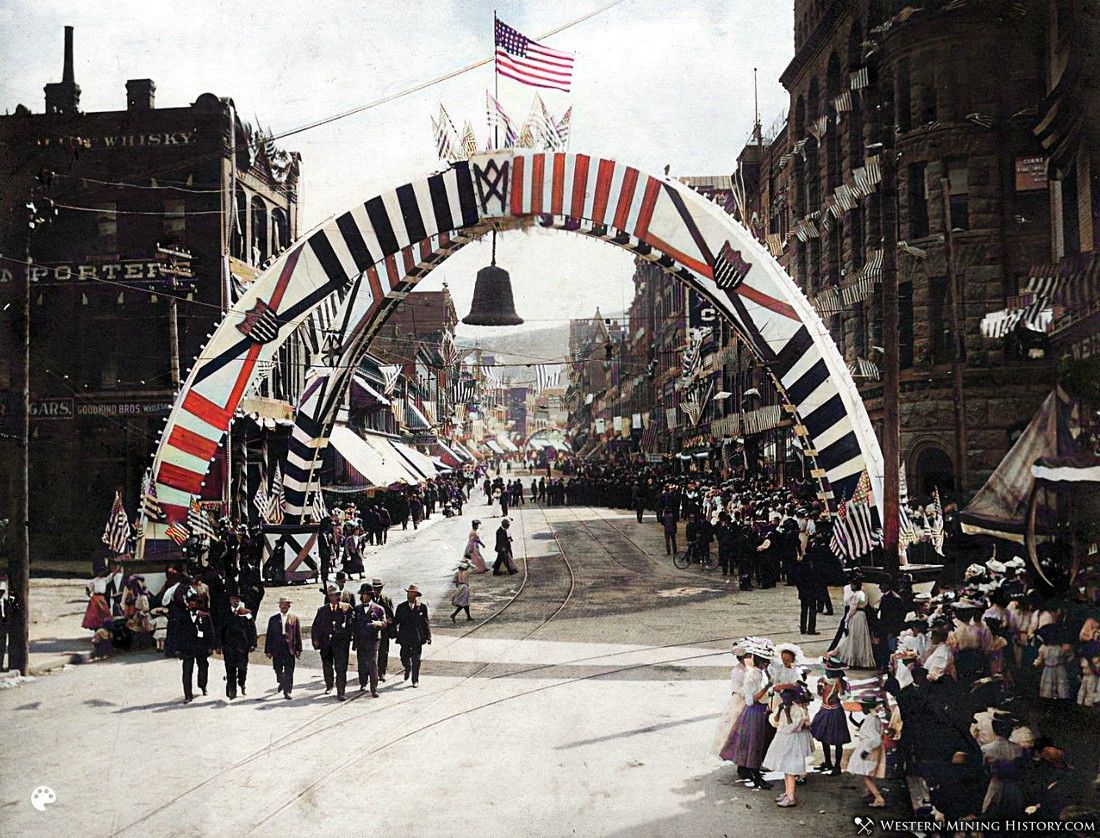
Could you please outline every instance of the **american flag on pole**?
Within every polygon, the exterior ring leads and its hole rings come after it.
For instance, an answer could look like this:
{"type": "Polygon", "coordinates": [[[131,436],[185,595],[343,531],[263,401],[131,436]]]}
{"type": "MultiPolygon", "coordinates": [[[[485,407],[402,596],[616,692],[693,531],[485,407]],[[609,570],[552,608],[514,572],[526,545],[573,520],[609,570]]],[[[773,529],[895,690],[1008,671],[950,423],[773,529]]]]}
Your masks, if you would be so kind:
{"type": "Polygon", "coordinates": [[[195,537],[213,540],[214,536],[214,530],[206,513],[199,504],[196,499],[192,499],[189,506],[187,520],[188,528],[195,537]]]}
{"type": "Polygon", "coordinates": [[[128,541],[130,533],[130,525],[121,501],[121,493],[116,491],[114,501],[102,538],[103,543],[114,553],[118,555],[127,552],[128,541]]]}
{"type": "Polygon", "coordinates": [[[496,18],[495,23],[495,71],[498,75],[529,86],[570,92],[574,60],[573,54],[547,47],[529,38],[496,18]]]}
{"type": "Polygon", "coordinates": [[[944,555],[943,550],[945,538],[945,528],[943,510],[940,495],[938,491],[938,487],[934,487],[932,494],[933,506],[934,510],[931,522],[931,542],[936,553],[942,556],[944,555]]]}
{"type": "Polygon", "coordinates": [[[318,523],[324,520],[328,515],[328,513],[323,496],[322,491],[318,488],[314,494],[312,506],[312,513],[315,519],[318,523]]]}
{"type": "Polygon", "coordinates": [[[157,497],[151,469],[147,469],[143,478],[141,504],[141,517],[143,521],[162,523],[166,521],[166,517],[157,497]]]}
{"type": "Polygon", "coordinates": [[[873,513],[874,508],[869,475],[864,471],[851,499],[841,505],[838,511],[831,545],[837,553],[853,560],[857,559],[871,552],[875,546],[881,543],[881,529],[875,525],[873,513]]]}
{"type": "Polygon", "coordinates": [[[276,465],[275,473],[272,479],[271,489],[268,504],[268,513],[267,522],[273,524],[282,524],[284,519],[284,492],[282,476],[278,465],[276,465]]]}

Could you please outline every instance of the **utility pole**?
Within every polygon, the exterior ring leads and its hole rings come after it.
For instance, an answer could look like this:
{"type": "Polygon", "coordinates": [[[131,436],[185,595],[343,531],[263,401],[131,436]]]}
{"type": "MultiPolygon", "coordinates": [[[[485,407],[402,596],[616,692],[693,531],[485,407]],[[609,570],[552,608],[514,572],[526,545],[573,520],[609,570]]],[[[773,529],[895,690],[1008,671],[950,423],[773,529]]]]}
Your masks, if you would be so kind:
{"type": "Polygon", "coordinates": [[[962,376],[964,337],[960,320],[960,304],[961,294],[954,265],[953,232],[950,205],[950,187],[948,178],[941,178],[940,182],[945,244],[945,254],[951,321],[952,351],[952,379],[955,427],[956,461],[958,465],[956,485],[956,490],[962,493],[968,485],[968,437],[966,425],[965,398],[962,376]]]}

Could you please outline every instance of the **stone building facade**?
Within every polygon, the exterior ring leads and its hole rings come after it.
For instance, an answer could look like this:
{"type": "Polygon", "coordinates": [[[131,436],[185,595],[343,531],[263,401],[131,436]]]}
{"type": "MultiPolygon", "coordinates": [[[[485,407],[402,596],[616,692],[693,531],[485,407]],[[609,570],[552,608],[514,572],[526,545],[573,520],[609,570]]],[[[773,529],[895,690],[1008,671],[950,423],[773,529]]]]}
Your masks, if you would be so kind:
{"type": "Polygon", "coordinates": [[[858,379],[874,424],[881,426],[882,386],[874,379],[882,347],[881,276],[882,142],[891,125],[896,151],[899,286],[902,454],[913,493],[925,494],[935,486],[966,492],[977,488],[997,464],[1051,386],[1051,364],[981,335],[979,324],[985,313],[1021,290],[1032,266],[1049,260],[1051,240],[1046,180],[1017,177],[1042,151],[1031,129],[1045,90],[1045,13],[1040,4],[901,2],[889,0],[795,0],[795,55],[780,79],[790,93],[789,138],[790,272],[818,308],[858,379]],[[962,335],[961,378],[953,378],[954,328],[962,335]],[[950,258],[958,291],[957,322],[952,318],[950,258]],[[955,431],[960,415],[966,432],[955,431]]]}

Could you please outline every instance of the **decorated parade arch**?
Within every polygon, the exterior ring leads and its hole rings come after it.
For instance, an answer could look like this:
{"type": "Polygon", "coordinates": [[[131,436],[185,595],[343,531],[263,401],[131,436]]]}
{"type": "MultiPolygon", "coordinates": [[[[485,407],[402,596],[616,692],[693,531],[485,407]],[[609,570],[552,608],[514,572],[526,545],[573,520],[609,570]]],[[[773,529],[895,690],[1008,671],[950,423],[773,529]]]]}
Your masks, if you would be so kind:
{"type": "Polygon", "coordinates": [[[488,152],[372,198],[321,224],[287,248],[254,282],[218,325],[178,394],[154,455],[153,482],[167,522],[146,524],[146,538],[159,538],[171,523],[186,520],[190,500],[199,494],[212,460],[246,392],[270,365],[280,345],[319,307],[339,300],[339,342],[329,366],[315,369],[299,401],[284,475],[287,517],[301,522],[316,491],[321,457],[356,364],[364,356],[377,329],[423,276],[463,245],[491,232],[537,226],[564,230],[612,243],[661,266],[670,281],[682,281],[712,303],[758,356],[773,378],[825,502],[850,494],[866,471],[881,515],[883,462],[880,448],[856,386],[830,334],[802,292],[764,247],[727,212],[684,184],[607,159],[582,154],[508,149],[488,152]]]}

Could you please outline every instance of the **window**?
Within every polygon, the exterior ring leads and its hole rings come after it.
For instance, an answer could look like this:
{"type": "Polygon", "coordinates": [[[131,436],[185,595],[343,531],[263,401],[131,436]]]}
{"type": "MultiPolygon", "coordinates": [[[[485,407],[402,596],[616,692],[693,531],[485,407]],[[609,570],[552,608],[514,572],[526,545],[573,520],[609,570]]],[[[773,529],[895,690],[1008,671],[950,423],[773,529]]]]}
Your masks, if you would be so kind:
{"type": "Polygon", "coordinates": [[[276,255],[289,245],[290,240],[288,216],[285,210],[277,207],[273,209],[271,214],[272,226],[272,244],[271,251],[273,255],[276,255]]]}
{"type": "Polygon", "coordinates": [[[266,260],[269,254],[268,243],[268,214],[265,202],[259,196],[253,196],[251,204],[251,245],[250,250],[251,264],[258,266],[266,260]]]}
{"type": "Polygon", "coordinates": [[[899,368],[908,369],[913,366],[914,354],[914,322],[913,299],[913,287],[912,282],[899,283],[898,295],[899,313],[899,368]]]}
{"type": "Polygon", "coordinates": [[[911,83],[908,59],[903,58],[897,64],[896,105],[896,122],[900,132],[907,132],[912,129],[911,106],[911,83]]]}
{"type": "Polygon", "coordinates": [[[1061,207],[1063,227],[1063,255],[1072,255],[1080,252],[1080,231],[1076,166],[1075,164],[1066,177],[1059,181],[1061,188],[1061,207]]]}
{"type": "Polygon", "coordinates": [[[249,204],[247,195],[242,188],[237,187],[234,194],[234,206],[235,220],[231,240],[231,254],[235,257],[244,261],[248,261],[248,254],[245,246],[247,229],[249,204]]]}
{"type": "Polygon", "coordinates": [[[853,271],[862,268],[865,262],[865,247],[863,223],[863,212],[862,207],[856,206],[849,213],[849,220],[851,247],[851,266],[853,271]]]}
{"type": "Polygon", "coordinates": [[[921,162],[908,166],[908,180],[907,189],[909,220],[909,236],[910,240],[926,237],[929,233],[929,225],[925,174],[927,165],[921,162]]]}
{"type": "Polygon", "coordinates": [[[112,203],[97,203],[92,205],[97,211],[94,217],[96,221],[97,245],[97,255],[112,255],[118,253],[118,232],[116,204],[112,203]]]}
{"type": "Polygon", "coordinates": [[[849,165],[851,169],[856,169],[864,164],[865,151],[864,146],[862,101],[859,91],[852,91],[851,95],[852,101],[852,109],[848,116],[849,148],[849,165]]]}
{"type": "Polygon", "coordinates": [[[182,239],[185,229],[185,201],[181,198],[171,198],[164,201],[164,214],[163,225],[166,242],[177,243],[182,243],[182,239]]]}
{"type": "Polygon", "coordinates": [[[950,222],[952,229],[963,230],[969,230],[968,199],[969,186],[968,181],[968,158],[957,158],[947,161],[946,166],[949,184],[950,222]]]}
{"type": "Polygon", "coordinates": [[[949,285],[946,277],[937,276],[929,278],[929,301],[928,305],[929,343],[933,364],[950,363],[954,357],[951,336],[949,285]]]}

